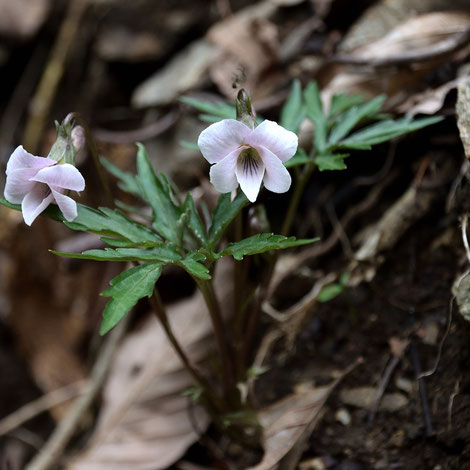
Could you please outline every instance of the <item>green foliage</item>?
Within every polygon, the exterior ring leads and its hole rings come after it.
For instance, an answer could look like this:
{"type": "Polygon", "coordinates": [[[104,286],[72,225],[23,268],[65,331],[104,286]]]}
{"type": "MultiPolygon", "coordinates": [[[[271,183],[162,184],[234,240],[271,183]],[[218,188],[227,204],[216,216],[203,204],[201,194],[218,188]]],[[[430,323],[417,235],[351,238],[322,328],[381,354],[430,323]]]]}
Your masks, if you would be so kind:
{"type": "Polygon", "coordinates": [[[298,148],[296,154],[289,160],[284,163],[285,167],[288,168],[294,167],[296,166],[300,166],[310,162],[311,160],[309,156],[307,154],[304,149],[300,148],[298,148]]]}
{"type": "Polygon", "coordinates": [[[146,150],[142,144],[138,144],[137,165],[137,170],[138,174],[137,179],[142,191],[144,199],[149,203],[153,210],[153,226],[158,233],[168,240],[176,244],[180,244],[180,235],[178,232],[178,221],[181,216],[181,210],[174,202],[171,195],[171,189],[166,179],[161,175],[159,177],[155,174],[148,158],[146,150]]]}
{"type": "Polygon", "coordinates": [[[108,208],[100,208],[99,211],[77,203],[77,209],[78,215],[73,222],[63,222],[70,228],[76,230],[85,231],[119,239],[136,244],[148,244],[159,245],[163,240],[154,232],[145,226],[137,222],[130,219],[118,210],[112,210],[108,208]]]}
{"type": "Polygon", "coordinates": [[[326,285],[321,291],[318,297],[318,301],[323,303],[331,300],[335,298],[342,293],[343,293],[347,286],[348,279],[349,277],[347,273],[343,273],[337,282],[326,285]]]}
{"type": "Polygon", "coordinates": [[[318,238],[312,239],[302,239],[298,240],[294,237],[287,237],[280,235],[276,235],[272,233],[264,233],[255,235],[235,243],[229,243],[218,255],[218,257],[230,255],[234,257],[237,260],[242,260],[245,255],[251,255],[263,253],[272,250],[278,250],[309,244],[318,241],[318,238]]]}
{"type": "Polygon", "coordinates": [[[236,110],[235,106],[224,102],[210,102],[189,97],[185,96],[180,97],[180,101],[195,108],[199,111],[203,113],[199,116],[202,121],[210,123],[218,122],[223,119],[236,119],[236,110]]]}
{"type": "Polygon", "coordinates": [[[281,111],[280,118],[280,124],[287,129],[297,133],[301,123],[305,117],[305,106],[302,99],[302,92],[301,85],[299,80],[295,80],[292,85],[291,92],[281,111]]]}
{"type": "Polygon", "coordinates": [[[117,324],[141,298],[151,296],[156,282],[160,276],[163,266],[159,263],[147,263],[129,269],[121,273],[110,282],[110,287],[104,291],[101,295],[112,298],[107,304],[103,313],[103,319],[100,330],[100,334],[105,334],[117,324]]]}
{"type": "Polygon", "coordinates": [[[183,210],[187,215],[187,226],[196,239],[197,239],[202,246],[207,247],[209,242],[209,241],[206,229],[195,207],[193,199],[191,193],[188,193],[183,206],[183,210]]]}
{"type": "Polygon", "coordinates": [[[122,170],[118,167],[102,156],[100,159],[101,164],[107,169],[107,171],[117,178],[119,181],[118,185],[120,189],[126,192],[134,195],[138,197],[143,198],[142,192],[138,183],[135,176],[131,173],[122,170]]]}
{"type": "Polygon", "coordinates": [[[53,253],[64,257],[102,261],[126,261],[159,262],[169,264],[173,264],[182,259],[181,255],[171,245],[160,245],[162,246],[151,248],[118,248],[114,249],[110,248],[106,248],[102,250],[96,249],[88,250],[80,254],[51,251],[53,253]]]}
{"type": "Polygon", "coordinates": [[[232,202],[230,193],[220,195],[218,201],[217,205],[212,218],[212,223],[209,232],[209,245],[212,249],[222,236],[226,228],[239,212],[248,202],[248,201],[244,193],[240,191],[232,202]]]}
{"type": "Polygon", "coordinates": [[[205,280],[211,279],[210,273],[207,267],[199,262],[205,260],[205,256],[199,253],[190,253],[182,260],[178,264],[184,268],[189,274],[200,279],[205,280]]]}
{"type": "Polygon", "coordinates": [[[380,109],[385,101],[386,97],[382,95],[366,102],[361,96],[338,94],[332,98],[329,113],[324,113],[319,89],[315,82],[310,82],[304,92],[304,97],[307,117],[314,125],[314,146],[313,159],[320,171],[329,170],[341,170],[347,168],[343,160],[350,155],[343,150],[369,150],[372,146],[441,121],[442,117],[435,117],[413,120],[407,119],[390,120],[388,116],[380,113],[380,109]],[[358,126],[372,121],[379,121],[369,125],[354,133],[350,133],[358,126]],[[341,153],[336,152],[343,149],[341,153]]]}

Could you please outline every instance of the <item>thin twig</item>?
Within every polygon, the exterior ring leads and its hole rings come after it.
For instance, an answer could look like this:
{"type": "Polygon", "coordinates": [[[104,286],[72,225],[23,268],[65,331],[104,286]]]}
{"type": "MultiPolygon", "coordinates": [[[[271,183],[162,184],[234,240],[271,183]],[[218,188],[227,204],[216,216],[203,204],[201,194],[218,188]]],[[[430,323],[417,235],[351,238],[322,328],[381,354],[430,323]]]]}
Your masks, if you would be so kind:
{"type": "Polygon", "coordinates": [[[455,383],[453,392],[450,397],[448,407],[448,424],[447,428],[448,432],[451,432],[452,428],[452,411],[455,398],[460,392],[460,379],[455,383]]]}
{"type": "Polygon", "coordinates": [[[383,396],[392,376],[394,371],[399,363],[403,357],[396,355],[398,356],[392,356],[392,358],[389,362],[381,379],[378,387],[368,415],[368,423],[372,424],[373,422],[383,396]]]}
{"type": "Polygon", "coordinates": [[[450,37],[428,47],[423,49],[414,50],[384,57],[359,57],[346,54],[340,54],[334,55],[328,59],[329,62],[343,64],[375,67],[394,66],[428,61],[441,58],[465,47],[470,42],[470,27],[450,37]]]}
{"type": "Polygon", "coordinates": [[[115,351],[126,330],[131,315],[127,315],[113,330],[109,335],[103,345],[98,358],[92,369],[89,383],[84,390],[83,395],[78,398],[71,407],[68,413],[56,428],[45,445],[40,451],[25,468],[25,470],[47,470],[57,463],[65,448],[70,440],[73,436],[79,424],[82,417],[92,404],[102,387],[105,380],[115,351]]]}
{"type": "Polygon", "coordinates": [[[127,143],[142,142],[156,137],[167,130],[176,122],[180,115],[179,111],[175,110],[170,112],[155,122],[141,128],[128,131],[115,131],[99,128],[93,130],[93,134],[97,141],[111,143],[127,143]]]}
{"type": "Polygon", "coordinates": [[[50,409],[59,404],[69,400],[83,392],[86,381],[80,381],[68,385],[48,393],[33,401],[21,407],[1,420],[0,421],[0,436],[8,433],[38,415],[50,409]]]}
{"type": "MultiPolygon", "coordinates": [[[[427,377],[433,375],[436,371],[440,362],[441,357],[444,344],[450,332],[452,321],[453,304],[455,297],[451,298],[449,305],[446,330],[439,344],[438,349],[438,353],[434,364],[431,369],[421,373],[418,378],[427,377]]],[[[469,273],[467,271],[466,275],[469,273]]],[[[459,285],[459,283],[456,284],[459,285]]]]}

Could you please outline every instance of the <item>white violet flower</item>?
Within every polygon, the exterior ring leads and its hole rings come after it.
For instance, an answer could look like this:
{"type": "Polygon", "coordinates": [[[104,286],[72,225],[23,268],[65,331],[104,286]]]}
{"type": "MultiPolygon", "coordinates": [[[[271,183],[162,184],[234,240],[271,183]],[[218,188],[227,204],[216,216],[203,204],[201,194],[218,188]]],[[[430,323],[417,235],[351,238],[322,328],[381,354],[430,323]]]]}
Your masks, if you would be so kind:
{"type": "Polygon", "coordinates": [[[85,181],[79,170],[70,164],[60,164],[56,161],[49,158],[35,156],[24,150],[23,146],[18,146],[11,155],[6,167],[6,183],[4,194],[5,199],[12,204],[21,204],[24,221],[27,225],[31,225],[38,215],[48,207],[50,203],[54,202],[58,205],[66,220],[71,221],[77,217],[77,206],[75,201],[64,194],[69,190],[82,191],[85,187],[85,181]]]}
{"type": "Polygon", "coordinates": [[[210,181],[218,192],[225,193],[233,191],[240,184],[241,189],[250,201],[254,202],[258,195],[262,181],[268,190],[277,193],[285,193],[291,186],[291,177],[283,163],[293,157],[298,147],[298,138],[296,134],[287,130],[273,121],[266,120],[254,129],[239,121],[232,119],[226,119],[211,125],[200,134],[198,141],[198,145],[204,157],[209,163],[214,164],[210,170],[210,181]]]}

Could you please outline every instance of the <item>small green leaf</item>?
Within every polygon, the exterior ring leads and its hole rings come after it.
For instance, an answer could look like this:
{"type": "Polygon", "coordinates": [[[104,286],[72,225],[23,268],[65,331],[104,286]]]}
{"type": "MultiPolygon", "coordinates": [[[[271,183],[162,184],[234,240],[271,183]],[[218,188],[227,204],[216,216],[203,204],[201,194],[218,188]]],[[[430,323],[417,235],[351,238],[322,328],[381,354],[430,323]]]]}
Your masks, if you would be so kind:
{"type": "Polygon", "coordinates": [[[110,237],[116,237],[136,243],[142,242],[161,243],[161,238],[151,230],[145,226],[128,218],[120,210],[112,210],[108,208],[100,208],[99,211],[77,203],[77,210],[78,214],[73,222],[64,222],[68,227],[75,230],[86,231],[110,237]]]}
{"type": "Polygon", "coordinates": [[[295,80],[292,85],[291,92],[281,111],[280,118],[280,124],[285,128],[294,132],[298,131],[301,123],[305,116],[305,107],[303,103],[301,85],[299,80],[295,80]]]}
{"type": "Polygon", "coordinates": [[[110,173],[114,176],[119,180],[118,186],[125,192],[132,194],[138,197],[143,198],[142,192],[136,180],[136,176],[128,172],[122,170],[104,157],[100,157],[100,161],[107,170],[110,173]]]}
{"type": "Polygon", "coordinates": [[[318,296],[318,301],[322,303],[327,302],[333,299],[339,295],[345,290],[345,286],[341,284],[337,283],[333,283],[323,287],[323,288],[318,296]]]}
{"type": "Polygon", "coordinates": [[[324,154],[317,155],[314,161],[318,167],[319,171],[332,170],[343,170],[347,168],[343,160],[350,155],[345,153],[340,154],[328,153],[324,154]]]}
{"type": "Polygon", "coordinates": [[[213,214],[212,223],[209,232],[209,245],[212,249],[222,236],[226,228],[244,206],[246,205],[248,201],[244,193],[240,191],[232,202],[230,193],[222,194],[219,197],[218,203],[213,214]]]}
{"type": "Polygon", "coordinates": [[[284,163],[285,168],[289,168],[302,165],[311,162],[311,160],[308,156],[304,149],[300,148],[298,148],[296,154],[289,160],[284,163]]]}
{"type": "Polygon", "coordinates": [[[188,220],[187,225],[191,232],[196,238],[202,246],[207,247],[208,245],[208,238],[206,229],[196,209],[191,193],[188,193],[183,206],[183,210],[188,214],[188,220]]]}
{"type": "Polygon", "coordinates": [[[161,263],[147,263],[126,270],[110,281],[110,287],[100,294],[107,297],[113,297],[108,302],[103,313],[103,319],[100,329],[100,334],[104,335],[116,325],[130,310],[141,298],[152,295],[155,283],[161,275],[162,267],[161,263]]]}
{"type": "Polygon", "coordinates": [[[228,244],[223,251],[218,254],[218,257],[232,255],[237,260],[242,260],[245,255],[251,255],[263,253],[272,250],[277,250],[309,244],[318,241],[318,238],[312,239],[302,239],[298,240],[294,237],[287,237],[280,235],[276,235],[272,233],[265,233],[261,234],[258,234],[235,243],[228,244]]]}
{"type": "Polygon", "coordinates": [[[210,273],[207,267],[200,262],[205,260],[205,256],[197,252],[188,254],[184,259],[177,263],[184,268],[189,274],[200,279],[206,280],[211,279],[210,273]]]}
{"type": "Polygon", "coordinates": [[[162,246],[150,248],[118,248],[114,249],[110,248],[88,250],[82,253],[67,253],[50,250],[53,254],[70,258],[95,260],[98,261],[115,261],[119,262],[126,261],[137,261],[160,262],[172,264],[182,259],[181,257],[174,247],[167,245],[162,245],[162,246]]]}
{"type": "Polygon", "coordinates": [[[355,126],[365,119],[370,118],[377,114],[381,108],[386,98],[386,95],[381,95],[361,105],[352,107],[345,112],[345,114],[340,117],[339,121],[332,130],[328,142],[330,146],[335,144],[348,134],[355,126]]]}
{"type": "Polygon", "coordinates": [[[199,147],[196,142],[191,142],[183,139],[179,141],[179,143],[182,147],[190,149],[199,151],[199,147]]]}
{"type": "Polygon", "coordinates": [[[323,112],[323,108],[320,93],[316,82],[312,81],[307,86],[304,92],[304,96],[306,105],[306,112],[307,118],[313,122],[314,126],[314,142],[317,153],[323,153],[326,148],[327,122],[323,112]]]}
{"type": "Polygon", "coordinates": [[[387,141],[391,139],[423,128],[441,121],[443,117],[431,117],[421,119],[413,120],[405,118],[394,121],[390,120],[380,122],[369,126],[351,135],[337,144],[335,148],[365,149],[369,149],[374,145],[387,141]]]}
{"type": "Polygon", "coordinates": [[[181,215],[181,211],[176,205],[172,199],[169,186],[167,181],[162,174],[160,179],[155,174],[149,160],[145,149],[142,144],[138,144],[137,165],[138,173],[137,180],[142,190],[145,200],[149,203],[153,210],[154,218],[153,227],[165,238],[174,243],[179,243],[177,229],[177,225],[181,215]]]}
{"type": "Polygon", "coordinates": [[[185,96],[180,97],[180,101],[186,104],[195,108],[203,113],[208,117],[215,119],[211,122],[216,122],[225,119],[236,119],[236,111],[235,106],[224,102],[210,102],[197,99],[185,96]]]}
{"type": "Polygon", "coordinates": [[[360,95],[352,95],[340,93],[341,94],[335,94],[332,99],[329,113],[329,117],[333,117],[338,114],[342,113],[346,111],[350,108],[354,106],[359,105],[364,102],[364,98],[360,95]]]}

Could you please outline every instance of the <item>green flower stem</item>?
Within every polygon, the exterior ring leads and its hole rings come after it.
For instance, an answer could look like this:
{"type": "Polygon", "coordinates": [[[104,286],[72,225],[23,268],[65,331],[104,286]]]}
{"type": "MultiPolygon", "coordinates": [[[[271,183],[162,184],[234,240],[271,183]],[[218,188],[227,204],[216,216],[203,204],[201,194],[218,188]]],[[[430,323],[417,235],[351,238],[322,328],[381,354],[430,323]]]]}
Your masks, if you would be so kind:
{"type": "Polygon", "coordinates": [[[218,301],[215,294],[211,280],[203,280],[196,278],[194,278],[199,288],[202,293],[209,311],[213,326],[221,362],[221,372],[223,383],[224,396],[228,403],[231,403],[235,392],[232,363],[231,362],[228,343],[225,333],[223,319],[218,301]]]}
{"type": "Polygon", "coordinates": [[[183,364],[192,376],[196,383],[204,389],[210,390],[210,386],[206,380],[197,369],[195,365],[192,364],[176,338],[173,332],[166,313],[166,310],[161,300],[158,290],[155,287],[150,300],[154,312],[161,324],[169,340],[183,364]]]}
{"type": "MultiPolygon", "coordinates": [[[[262,304],[268,295],[271,282],[278,256],[275,254],[270,261],[267,273],[262,284],[259,289],[255,301],[253,311],[249,317],[246,327],[246,334],[241,355],[243,363],[247,368],[249,358],[251,353],[256,333],[261,318],[262,304]]],[[[293,195],[290,201],[281,231],[281,235],[289,236],[300,201],[307,183],[316,167],[313,160],[314,156],[313,150],[310,155],[311,161],[304,167],[302,171],[296,170],[296,177],[297,181],[295,187],[293,195]]]]}
{"type": "Polygon", "coordinates": [[[93,162],[98,175],[98,177],[106,195],[107,201],[110,207],[114,207],[114,201],[110,187],[108,181],[103,172],[101,164],[99,159],[99,155],[93,138],[90,130],[85,120],[80,113],[76,112],[71,112],[65,117],[63,124],[67,124],[74,120],[78,121],[85,131],[85,135],[88,147],[90,152],[92,156],[93,162]]]}
{"type": "Polygon", "coordinates": [[[316,167],[315,163],[311,161],[307,163],[301,172],[297,170],[297,180],[292,198],[291,199],[281,231],[281,235],[288,236],[291,230],[295,215],[299,205],[301,197],[304,191],[306,185],[311,175],[316,167]]]}

